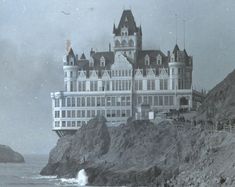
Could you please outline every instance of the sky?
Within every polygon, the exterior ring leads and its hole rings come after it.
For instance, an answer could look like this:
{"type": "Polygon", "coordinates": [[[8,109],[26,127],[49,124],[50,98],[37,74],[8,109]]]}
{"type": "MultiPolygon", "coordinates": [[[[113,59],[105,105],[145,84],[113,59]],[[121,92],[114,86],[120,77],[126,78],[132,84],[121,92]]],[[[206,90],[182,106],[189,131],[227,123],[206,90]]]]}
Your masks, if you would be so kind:
{"type": "Polygon", "coordinates": [[[83,51],[88,57],[91,47],[98,51],[108,50],[108,46],[113,38],[112,32],[113,24],[118,25],[123,9],[131,9],[135,18],[137,25],[141,24],[143,33],[143,49],[160,49],[166,54],[168,50],[173,50],[176,40],[176,19],[177,21],[177,42],[180,48],[183,49],[184,27],[183,20],[185,20],[185,47],[188,53],[193,56],[193,88],[210,90],[234,69],[235,50],[235,0],[228,0],[224,1],[216,0],[144,0],[40,0],[0,0],[0,128],[0,144],[5,144],[24,154],[48,154],[50,150],[56,143],[58,138],[55,133],[51,131],[52,119],[50,92],[63,90],[63,74],[62,59],[65,53],[65,40],[70,39],[75,52],[80,56],[83,51]]]}

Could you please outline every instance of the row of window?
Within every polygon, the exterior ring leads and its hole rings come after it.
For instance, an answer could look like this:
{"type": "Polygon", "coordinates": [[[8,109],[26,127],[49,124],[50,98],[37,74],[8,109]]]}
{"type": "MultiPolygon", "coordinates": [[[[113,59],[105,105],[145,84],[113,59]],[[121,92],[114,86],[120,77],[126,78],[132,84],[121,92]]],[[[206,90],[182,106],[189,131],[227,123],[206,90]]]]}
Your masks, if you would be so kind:
{"type": "Polygon", "coordinates": [[[174,105],[174,97],[172,96],[157,96],[150,95],[146,96],[138,96],[137,99],[137,103],[140,104],[148,104],[154,106],[170,106],[174,105]]]}
{"type": "Polygon", "coordinates": [[[59,122],[61,121],[55,121],[55,127],[62,127],[60,126],[65,127],[82,127],[80,126],[87,123],[84,121],[65,121],[59,122]]]}
{"type": "MultiPolygon", "coordinates": [[[[105,97],[93,96],[89,96],[85,97],[72,97],[62,98],[61,101],[61,107],[87,107],[106,106],[130,106],[131,104],[131,100],[130,96],[120,96],[116,97],[112,96],[105,97]]],[[[55,99],[55,107],[60,107],[60,103],[59,99],[55,99]]]]}
{"type": "Polygon", "coordinates": [[[107,118],[112,117],[130,117],[131,115],[131,111],[129,110],[63,110],[61,111],[55,111],[55,113],[54,117],[57,118],[88,118],[95,117],[97,114],[98,116],[101,115],[107,117],[107,118]]]}
{"type": "MultiPolygon", "coordinates": [[[[102,86],[100,87],[98,87],[98,81],[90,81],[90,86],[89,91],[126,91],[131,90],[132,85],[131,82],[133,81],[129,80],[113,80],[111,81],[102,81],[102,86]]],[[[81,81],[77,82],[77,88],[79,89],[76,89],[76,82],[72,82],[71,80],[70,85],[70,91],[88,91],[86,88],[86,81],[81,81]]],[[[156,90],[156,80],[152,79],[153,80],[147,80],[147,90],[156,90]]],[[[168,79],[160,79],[160,90],[167,90],[168,88],[168,79]]],[[[135,90],[143,90],[143,80],[135,80],[135,90]]],[[[67,84],[65,84],[66,89],[67,88],[67,84]]],[[[178,88],[181,89],[182,85],[178,88]]]]}

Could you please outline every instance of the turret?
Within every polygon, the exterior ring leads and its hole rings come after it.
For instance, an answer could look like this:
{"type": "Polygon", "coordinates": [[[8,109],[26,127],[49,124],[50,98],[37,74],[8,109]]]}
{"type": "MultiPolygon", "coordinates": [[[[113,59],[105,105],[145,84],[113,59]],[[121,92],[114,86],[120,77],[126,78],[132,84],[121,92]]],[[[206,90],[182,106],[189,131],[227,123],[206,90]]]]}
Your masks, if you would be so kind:
{"type": "Polygon", "coordinates": [[[76,91],[76,83],[77,73],[78,69],[77,58],[74,53],[72,48],[71,45],[70,41],[67,41],[66,50],[66,54],[63,61],[64,65],[63,64],[64,76],[64,81],[65,91],[70,92],[76,91]]]}
{"type": "Polygon", "coordinates": [[[180,51],[180,50],[177,44],[176,44],[173,51],[170,55],[169,69],[170,73],[170,88],[171,90],[180,89],[186,89],[185,79],[186,65],[186,57],[184,51],[180,51]]]}
{"type": "Polygon", "coordinates": [[[120,51],[123,55],[128,57],[134,61],[136,60],[137,53],[142,49],[142,32],[141,27],[137,27],[136,23],[135,22],[134,17],[131,11],[132,10],[124,10],[117,28],[116,28],[115,24],[113,25],[114,43],[114,52],[120,51]]]}

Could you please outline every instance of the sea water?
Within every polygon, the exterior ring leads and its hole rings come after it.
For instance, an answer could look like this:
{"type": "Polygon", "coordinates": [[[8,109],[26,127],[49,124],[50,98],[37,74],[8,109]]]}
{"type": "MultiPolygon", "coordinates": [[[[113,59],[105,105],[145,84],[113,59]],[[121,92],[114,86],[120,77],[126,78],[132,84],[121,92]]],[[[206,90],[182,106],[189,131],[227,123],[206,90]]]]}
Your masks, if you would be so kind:
{"type": "Polygon", "coordinates": [[[84,170],[79,171],[78,176],[77,178],[71,179],[57,179],[56,176],[40,176],[40,170],[46,165],[48,158],[48,156],[44,155],[26,155],[24,156],[25,160],[25,163],[16,164],[8,163],[7,164],[1,163],[0,166],[0,187],[56,187],[54,186],[59,187],[61,186],[66,187],[79,187],[87,183],[87,178],[86,174],[84,170]]]}

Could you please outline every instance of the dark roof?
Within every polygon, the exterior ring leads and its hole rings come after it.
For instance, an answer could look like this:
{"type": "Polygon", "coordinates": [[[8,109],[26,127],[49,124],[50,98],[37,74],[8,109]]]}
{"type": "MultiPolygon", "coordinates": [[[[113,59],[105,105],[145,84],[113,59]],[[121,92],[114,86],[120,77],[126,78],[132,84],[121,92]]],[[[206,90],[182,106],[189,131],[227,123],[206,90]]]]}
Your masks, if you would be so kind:
{"type": "Polygon", "coordinates": [[[105,70],[106,69],[110,70],[111,68],[111,66],[114,62],[114,52],[108,51],[106,52],[94,52],[91,57],[94,61],[94,66],[92,67],[89,66],[89,60],[83,59],[78,60],[79,70],[84,70],[88,72],[90,71],[88,70],[98,70],[98,76],[101,76],[101,70],[105,70]],[[105,66],[100,66],[100,60],[102,56],[105,58],[105,66]]]}
{"type": "Polygon", "coordinates": [[[190,61],[192,64],[192,57],[188,56],[186,49],[182,50],[182,51],[180,50],[178,45],[176,44],[174,48],[173,53],[175,57],[175,61],[179,62],[183,62],[187,65],[191,66],[190,61]]]}
{"type": "Polygon", "coordinates": [[[75,56],[73,51],[72,47],[70,47],[68,52],[67,56],[73,56],[74,57],[75,56]]]}
{"type": "Polygon", "coordinates": [[[142,33],[141,30],[141,28],[138,28],[136,25],[136,21],[135,23],[134,17],[131,11],[132,10],[124,10],[121,17],[119,24],[117,28],[116,28],[114,23],[113,29],[113,33],[116,35],[121,35],[121,28],[125,27],[124,26],[128,28],[128,33],[129,35],[133,35],[133,34],[138,32],[142,33]]]}
{"type": "Polygon", "coordinates": [[[135,69],[143,69],[144,71],[149,68],[152,68],[156,70],[156,73],[158,73],[159,68],[168,67],[168,58],[162,51],[158,50],[143,50],[138,53],[137,61],[135,65],[135,69]],[[149,57],[150,63],[147,67],[145,64],[145,56],[148,55],[149,57]],[[162,59],[162,63],[161,65],[157,64],[157,56],[160,55],[161,55],[162,59]]]}
{"type": "Polygon", "coordinates": [[[80,59],[85,60],[86,58],[85,54],[83,52],[80,58],[80,59]]]}
{"type": "Polygon", "coordinates": [[[173,50],[173,53],[176,54],[176,52],[180,50],[178,46],[178,44],[176,44],[173,50]]]}

